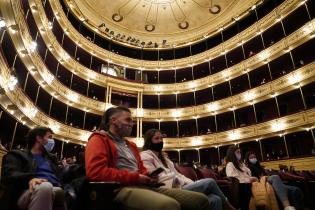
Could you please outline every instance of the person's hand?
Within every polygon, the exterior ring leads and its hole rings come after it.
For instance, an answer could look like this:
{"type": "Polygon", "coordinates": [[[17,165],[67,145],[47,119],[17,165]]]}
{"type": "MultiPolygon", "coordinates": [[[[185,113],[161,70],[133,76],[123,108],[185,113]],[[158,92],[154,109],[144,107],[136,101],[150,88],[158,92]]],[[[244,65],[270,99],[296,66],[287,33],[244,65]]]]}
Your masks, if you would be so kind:
{"type": "Polygon", "coordinates": [[[29,183],[29,188],[30,192],[34,192],[33,191],[35,188],[35,186],[40,184],[44,182],[48,182],[47,181],[46,179],[36,178],[34,178],[30,180],[29,183]]]}
{"type": "Polygon", "coordinates": [[[141,174],[140,174],[138,179],[138,183],[141,185],[145,185],[149,186],[147,185],[152,185],[157,184],[158,179],[156,178],[158,177],[151,178],[145,175],[141,174]]]}
{"type": "Polygon", "coordinates": [[[250,177],[251,184],[253,182],[255,182],[259,180],[255,177],[250,177]]]}

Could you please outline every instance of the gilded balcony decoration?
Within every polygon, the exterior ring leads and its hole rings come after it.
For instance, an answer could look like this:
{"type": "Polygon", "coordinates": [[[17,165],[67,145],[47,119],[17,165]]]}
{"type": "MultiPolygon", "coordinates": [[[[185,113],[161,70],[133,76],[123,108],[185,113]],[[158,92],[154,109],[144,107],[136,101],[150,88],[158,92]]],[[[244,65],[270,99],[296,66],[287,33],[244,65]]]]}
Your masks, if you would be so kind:
{"type": "MultiPolygon", "coordinates": [[[[88,110],[93,113],[101,115],[106,106],[106,102],[100,102],[79,94],[62,85],[58,80],[54,79],[50,72],[46,68],[39,56],[34,52],[27,54],[21,57],[25,61],[30,72],[33,72],[35,78],[40,85],[44,83],[43,88],[52,95],[60,100],[62,100],[68,105],[84,110],[88,110]],[[37,70],[40,74],[34,74],[37,70]]],[[[225,111],[232,107],[242,107],[248,105],[248,92],[246,92],[215,102],[219,108],[215,110],[211,110],[212,103],[202,105],[193,107],[174,109],[157,110],[144,109],[142,117],[146,120],[154,120],[158,119],[163,120],[175,120],[175,118],[184,119],[188,119],[194,116],[208,116],[215,112],[217,114],[225,111]],[[174,116],[174,110],[178,113],[178,116],[174,116]]],[[[272,46],[271,49],[267,49],[246,61],[254,66],[271,57],[275,57],[278,53],[284,53],[288,46],[294,46],[309,39],[312,32],[311,24],[309,23],[280,42],[272,46]],[[267,52],[274,52],[272,54],[267,52]]],[[[250,91],[251,93],[255,93],[255,95],[250,101],[251,103],[260,101],[267,98],[272,94],[276,92],[280,93],[284,90],[289,91],[291,84],[289,83],[287,78],[295,74],[295,72],[284,77],[250,91]]],[[[312,64],[306,66],[301,70],[296,73],[302,75],[300,80],[308,79],[309,82],[313,76],[309,70],[314,65],[312,64]],[[306,75],[302,72],[309,72],[306,75]]],[[[22,33],[20,34],[25,36],[24,40],[25,43],[29,43],[31,39],[26,28],[24,29],[25,22],[22,21],[24,17],[18,16],[20,21],[18,25],[22,33]]],[[[228,70],[215,74],[216,78],[222,80],[222,74],[231,70],[228,70]]],[[[17,49],[24,44],[20,43],[16,45],[17,49]]],[[[136,110],[132,109],[133,116],[136,116],[136,110]]],[[[119,89],[122,85],[113,86],[113,87],[119,89]]],[[[232,77],[233,73],[229,73],[229,77],[232,77]]],[[[17,39],[13,39],[13,40],[17,43],[17,39]]],[[[243,73],[239,68],[239,73],[243,73]]],[[[191,81],[187,83],[191,85],[191,81]]],[[[18,36],[16,33],[14,36],[18,36]]]]}
{"type": "MultiPolygon", "coordinates": [[[[284,17],[298,7],[301,6],[301,1],[297,0],[289,0],[291,1],[286,1],[270,13],[247,29],[232,38],[228,42],[220,44],[216,47],[202,53],[185,58],[166,61],[146,61],[128,58],[108,51],[92,43],[85,38],[77,31],[74,28],[68,20],[63,11],[59,2],[57,1],[49,1],[56,15],[57,13],[57,20],[61,26],[63,28],[68,30],[69,36],[73,41],[79,43],[87,52],[94,52],[96,56],[100,58],[122,66],[128,65],[126,66],[133,68],[143,70],[171,69],[174,68],[178,69],[186,67],[192,64],[198,64],[218,56],[223,52],[228,51],[238,46],[239,43],[244,42],[255,36],[258,31],[262,31],[276,23],[279,19],[279,15],[284,17]]],[[[40,14],[44,14],[39,0],[35,1],[40,14]]],[[[48,27],[48,21],[44,24],[48,27]]]]}
{"type": "MultiPolygon", "coordinates": [[[[284,54],[288,48],[292,49],[312,37],[307,35],[314,32],[313,22],[311,22],[306,24],[299,30],[277,43],[254,56],[242,62],[224,70],[221,72],[199,79],[193,81],[173,84],[162,84],[156,85],[135,83],[119,80],[96,73],[80,64],[75,60],[68,57],[68,59],[64,59],[65,55],[67,54],[59,44],[48,28],[47,31],[43,37],[47,35],[52,39],[45,41],[49,46],[52,42],[55,50],[53,52],[58,60],[62,60],[62,64],[74,73],[82,78],[103,86],[111,85],[118,89],[128,92],[132,92],[143,91],[144,94],[169,94],[190,92],[192,89],[197,90],[203,89],[217,84],[226,81],[227,77],[230,80],[244,73],[244,69],[248,72],[261,65],[267,60],[271,60],[284,54]]],[[[33,14],[38,16],[40,13],[33,14]]]]}
{"type": "Polygon", "coordinates": [[[161,1],[151,0],[131,0],[127,2],[120,0],[114,2],[110,1],[102,1],[94,0],[90,1],[80,0],[74,1],[70,0],[65,2],[74,14],[80,19],[88,25],[90,29],[107,38],[129,47],[148,48],[169,48],[178,47],[197,42],[214,33],[220,27],[229,25],[242,16],[255,5],[262,2],[255,0],[236,1],[226,0],[194,0],[190,1],[172,0],[165,0],[161,1]]]}
{"type": "MultiPolygon", "coordinates": [[[[219,145],[230,144],[236,142],[241,142],[275,135],[284,134],[303,129],[312,129],[315,124],[315,109],[311,109],[301,112],[255,125],[217,133],[193,137],[173,138],[165,138],[165,145],[166,149],[183,148],[199,148],[219,145]]],[[[3,58],[0,58],[1,74],[1,97],[0,97],[2,106],[10,113],[16,117],[16,119],[30,127],[34,127],[36,125],[50,125],[56,134],[56,137],[65,141],[69,140],[75,143],[84,145],[90,133],[90,132],[72,127],[59,122],[51,118],[36,108],[31,100],[26,96],[21,88],[17,86],[13,88],[10,88],[10,77],[12,76],[3,58]]],[[[141,137],[132,138],[130,139],[139,144],[141,143],[141,137]]]]}

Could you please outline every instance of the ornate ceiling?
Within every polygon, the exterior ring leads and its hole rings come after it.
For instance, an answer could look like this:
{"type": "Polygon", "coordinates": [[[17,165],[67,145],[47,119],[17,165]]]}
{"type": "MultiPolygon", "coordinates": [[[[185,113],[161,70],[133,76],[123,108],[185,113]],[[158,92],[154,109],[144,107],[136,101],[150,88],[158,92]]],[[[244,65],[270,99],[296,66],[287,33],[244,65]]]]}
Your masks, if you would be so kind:
{"type": "Polygon", "coordinates": [[[121,42],[138,46],[155,47],[159,46],[170,47],[187,44],[202,39],[225,25],[241,15],[255,4],[258,0],[162,0],[67,0],[66,2],[74,13],[87,23],[96,27],[99,32],[107,33],[114,39],[121,42]]]}

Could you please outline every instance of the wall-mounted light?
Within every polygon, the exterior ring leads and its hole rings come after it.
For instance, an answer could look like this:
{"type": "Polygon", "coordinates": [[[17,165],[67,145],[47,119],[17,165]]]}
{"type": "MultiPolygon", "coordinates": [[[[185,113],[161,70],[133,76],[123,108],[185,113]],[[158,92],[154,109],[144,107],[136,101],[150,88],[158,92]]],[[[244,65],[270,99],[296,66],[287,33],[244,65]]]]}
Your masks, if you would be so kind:
{"type": "Polygon", "coordinates": [[[33,118],[35,117],[38,111],[37,108],[33,107],[28,107],[24,109],[25,115],[32,119],[33,118]]]}
{"type": "Polygon", "coordinates": [[[278,131],[282,130],[286,128],[286,123],[285,122],[276,120],[276,121],[271,124],[271,127],[273,131],[278,131]]]}
{"type": "Polygon", "coordinates": [[[191,145],[194,146],[198,146],[202,144],[202,139],[200,137],[196,137],[191,140],[191,145]]]}
{"type": "Polygon", "coordinates": [[[80,140],[83,141],[87,142],[89,137],[90,137],[91,133],[89,132],[85,132],[80,136],[80,140]]]}
{"type": "Polygon", "coordinates": [[[262,60],[267,60],[265,59],[269,58],[270,54],[268,51],[264,51],[259,54],[259,58],[262,60]]]}
{"type": "Polygon", "coordinates": [[[53,23],[49,21],[48,22],[48,28],[51,30],[53,27],[53,23]]]}
{"type": "Polygon", "coordinates": [[[60,126],[56,124],[52,124],[49,126],[54,133],[58,133],[60,129],[60,126]]]}
{"type": "Polygon", "coordinates": [[[53,81],[55,78],[52,74],[48,73],[45,73],[45,75],[43,77],[46,82],[46,83],[50,85],[53,81]]]}
{"type": "Polygon", "coordinates": [[[176,118],[180,117],[182,114],[183,113],[179,110],[175,110],[172,114],[173,117],[176,118]]]}
{"type": "Polygon", "coordinates": [[[137,137],[136,140],[136,142],[135,142],[138,148],[142,148],[144,144],[144,139],[140,137],[137,137]]]}
{"type": "Polygon", "coordinates": [[[67,97],[70,101],[75,102],[77,102],[79,98],[78,94],[70,92],[67,94],[67,97]]]}
{"type": "Polygon", "coordinates": [[[7,88],[11,91],[13,91],[15,89],[16,85],[18,82],[17,78],[13,76],[10,76],[9,81],[8,79],[6,86],[7,84],[7,88]]]}
{"type": "Polygon", "coordinates": [[[29,44],[28,50],[29,49],[30,52],[34,52],[35,51],[37,47],[37,43],[33,41],[29,44]]]}
{"type": "Polygon", "coordinates": [[[215,102],[208,104],[208,108],[207,106],[208,110],[208,111],[213,112],[218,110],[219,108],[218,104],[215,102]]]}
{"type": "Polygon", "coordinates": [[[1,18],[0,16],[0,28],[7,26],[6,25],[4,18],[1,18]]]}
{"type": "Polygon", "coordinates": [[[140,118],[142,118],[144,116],[144,112],[142,108],[137,108],[136,111],[136,116],[140,118]]]}
{"type": "Polygon", "coordinates": [[[294,84],[295,84],[301,81],[302,80],[302,76],[301,73],[297,72],[295,73],[293,75],[293,73],[288,76],[288,82],[293,85],[294,84]]]}
{"type": "Polygon", "coordinates": [[[254,99],[256,96],[256,95],[253,91],[249,91],[245,93],[244,94],[244,98],[246,101],[250,101],[254,99]]]}
{"type": "Polygon", "coordinates": [[[234,141],[235,140],[241,139],[240,138],[241,136],[239,131],[235,130],[231,131],[233,132],[230,132],[228,136],[229,136],[229,139],[234,141]]]}

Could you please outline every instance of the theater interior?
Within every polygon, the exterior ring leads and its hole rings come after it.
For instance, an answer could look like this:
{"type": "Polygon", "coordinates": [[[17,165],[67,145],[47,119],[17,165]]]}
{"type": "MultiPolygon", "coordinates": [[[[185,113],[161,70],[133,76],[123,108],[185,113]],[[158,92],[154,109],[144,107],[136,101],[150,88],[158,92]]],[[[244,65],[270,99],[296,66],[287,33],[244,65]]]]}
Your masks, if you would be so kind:
{"type": "MultiPolygon", "coordinates": [[[[111,107],[123,106],[130,109],[134,123],[131,135],[128,139],[136,144],[140,151],[144,143],[143,136],[147,130],[153,128],[161,130],[164,137],[164,150],[176,165],[195,170],[202,166],[216,171],[222,164],[229,146],[234,145],[241,149],[243,155],[250,150],[255,152],[262,165],[274,172],[290,173],[292,177],[283,175],[282,180],[298,182],[302,189],[306,208],[314,209],[315,173],[315,0],[115,0],[0,0],[0,159],[11,150],[26,148],[26,133],[35,126],[48,126],[54,131],[55,146],[52,152],[60,159],[79,159],[78,155],[84,152],[88,139],[92,132],[98,129],[104,111],[111,107]]],[[[191,175],[193,180],[199,179],[199,173],[191,175]]]]}

